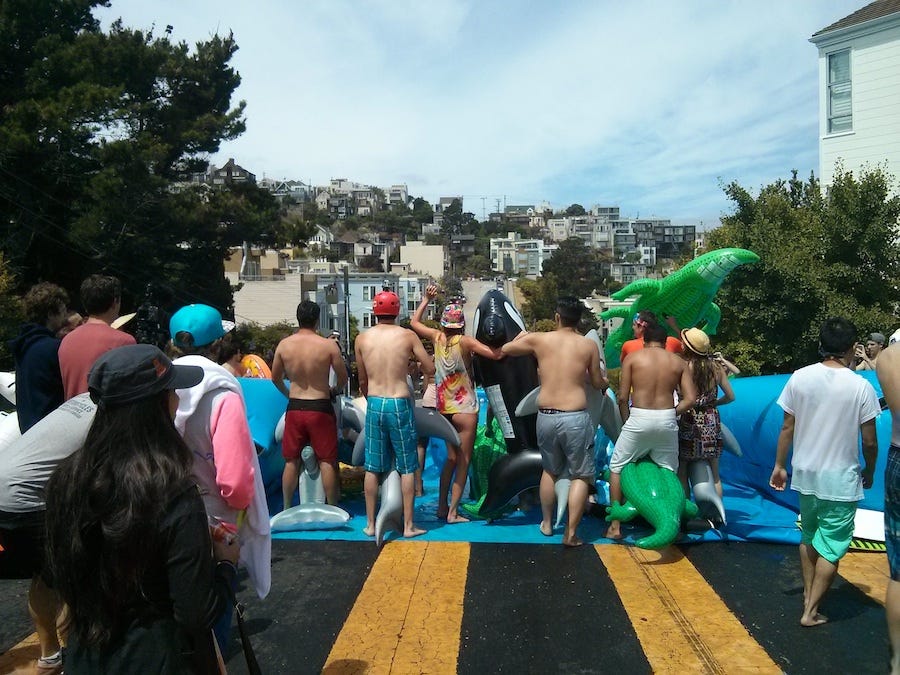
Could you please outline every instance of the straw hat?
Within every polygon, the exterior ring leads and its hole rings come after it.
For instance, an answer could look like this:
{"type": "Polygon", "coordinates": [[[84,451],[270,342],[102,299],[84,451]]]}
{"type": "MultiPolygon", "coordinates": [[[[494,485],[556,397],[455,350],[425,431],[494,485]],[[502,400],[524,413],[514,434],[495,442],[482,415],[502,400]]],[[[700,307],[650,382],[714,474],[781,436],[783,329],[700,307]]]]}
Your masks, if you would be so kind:
{"type": "Polygon", "coordinates": [[[684,345],[693,352],[699,355],[704,356],[708,355],[710,350],[710,344],[709,337],[701,330],[697,328],[689,328],[681,331],[681,340],[684,345]]]}

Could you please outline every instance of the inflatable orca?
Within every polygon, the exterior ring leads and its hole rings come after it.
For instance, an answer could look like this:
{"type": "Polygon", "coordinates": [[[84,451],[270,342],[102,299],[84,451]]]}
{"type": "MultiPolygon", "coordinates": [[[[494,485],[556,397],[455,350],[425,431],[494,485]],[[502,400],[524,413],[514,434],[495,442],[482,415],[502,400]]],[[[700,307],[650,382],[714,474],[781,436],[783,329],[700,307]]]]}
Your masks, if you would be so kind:
{"type": "MultiPolygon", "coordinates": [[[[476,380],[483,386],[493,414],[503,432],[508,454],[516,454],[527,449],[537,449],[536,426],[536,413],[519,418],[512,414],[521,400],[539,384],[536,360],[531,356],[507,357],[500,361],[494,361],[476,355],[473,360],[476,380]]],[[[492,347],[499,347],[515,338],[525,328],[522,318],[506,296],[494,288],[485,294],[476,308],[474,322],[476,339],[492,347]]]]}
{"type": "Polygon", "coordinates": [[[402,534],[404,530],[402,493],[400,474],[395,470],[391,470],[383,480],[381,487],[381,500],[375,523],[375,542],[378,547],[382,546],[386,533],[392,530],[402,534]]]}
{"type": "Polygon", "coordinates": [[[543,469],[540,451],[532,450],[527,450],[514,454],[503,455],[492,464],[488,477],[488,487],[487,492],[478,512],[480,517],[490,520],[498,518],[502,515],[504,508],[518,495],[527,490],[539,487],[543,469]]]}

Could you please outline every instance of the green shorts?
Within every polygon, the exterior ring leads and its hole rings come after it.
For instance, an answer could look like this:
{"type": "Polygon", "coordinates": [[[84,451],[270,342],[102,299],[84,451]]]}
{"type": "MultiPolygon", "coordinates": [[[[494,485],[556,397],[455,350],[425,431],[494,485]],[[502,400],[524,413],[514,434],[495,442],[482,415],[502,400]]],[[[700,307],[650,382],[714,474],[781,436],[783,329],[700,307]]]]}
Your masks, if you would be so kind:
{"type": "Polygon", "coordinates": [[[799,494],[801,522],[801,543],[811,545],[824,558],[834,565],[847,553],[852,539],[857,502],[846,502],[823,500],[813,495],[799,494]]]}

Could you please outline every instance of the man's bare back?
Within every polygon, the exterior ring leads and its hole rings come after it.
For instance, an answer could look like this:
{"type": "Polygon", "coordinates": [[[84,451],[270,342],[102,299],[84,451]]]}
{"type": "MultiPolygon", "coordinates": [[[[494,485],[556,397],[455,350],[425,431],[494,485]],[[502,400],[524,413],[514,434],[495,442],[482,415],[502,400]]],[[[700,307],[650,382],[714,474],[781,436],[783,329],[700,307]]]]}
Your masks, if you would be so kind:
{"type": "Polygon", "coordinates": [[[402,398],[410,396],[406,377],[409,361],[412,357],[421,364],[422,371],[427,375],[434,375],[434,365],[416,334],[405,328],[389,323],[380,323],[360,334],[356,339],[355,348],[361,393],[365,396],[376,396],[384,398],[402,398]]]}
{"type": "Polygon", "coordinates": [[[661,344],[647,342],[645,349],[632,353],[622,365],[618,401],[623,420],[627,419],[629,415],[628,410],[629,392],[632,404],[636,408],[658,410],[675,408],[674,392],[679,390],[682,397],[675,412],[680,413],[692,406],[696,400],[696,391],[686,362],[680,357],[665,350],[661,344]]]}
{"type": "Polygon", "coordinates": [[[347,381],[347,371],[337,343],[333,340],[319,336],[315,331],[301,328],[294,334],[282,340],[277,346],[272,367],[272,379],[276,386],[289,398],[310,400],[327,399],[331,396],[329,381],[330,370],[333,368],[337,377],[336,389],[341,390],[347,381]],[[282,382],[286,376],[290,381],[289,393],[282,382]]]}
{"type": "Polygon", "coordinates": [[[599,350],[594,342],[570,329],[562,329],[547,333],[529,333],[504,347],[504,352],[515,356],[522,347],[537,358],[541,385],[538,403],[539,407],[570,411],[584,410],[587,405],[584,387],[586,373],[590,373],[591,383],[596,389],[604,389],[607,385],[600,368],[599,350]]]}

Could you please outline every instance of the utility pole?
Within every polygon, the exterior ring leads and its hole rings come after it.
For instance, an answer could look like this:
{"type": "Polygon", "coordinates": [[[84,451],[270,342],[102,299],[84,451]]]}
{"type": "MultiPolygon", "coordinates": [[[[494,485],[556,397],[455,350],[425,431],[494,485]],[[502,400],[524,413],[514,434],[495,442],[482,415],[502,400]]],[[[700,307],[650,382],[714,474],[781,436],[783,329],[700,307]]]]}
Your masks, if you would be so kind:
{"type": "Polygon", "coordinates": [[[481,198],[482,202],[482,206],[483,216],[482,220],[484,221],[486,220],[486,216],[485,203],[486,197],[482,196],[481,198]]]}

